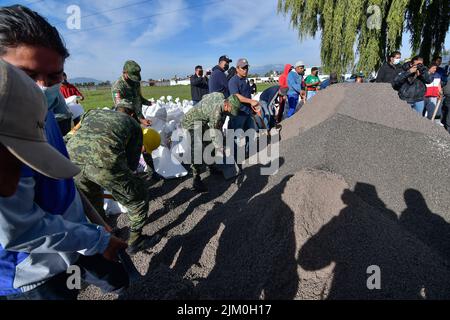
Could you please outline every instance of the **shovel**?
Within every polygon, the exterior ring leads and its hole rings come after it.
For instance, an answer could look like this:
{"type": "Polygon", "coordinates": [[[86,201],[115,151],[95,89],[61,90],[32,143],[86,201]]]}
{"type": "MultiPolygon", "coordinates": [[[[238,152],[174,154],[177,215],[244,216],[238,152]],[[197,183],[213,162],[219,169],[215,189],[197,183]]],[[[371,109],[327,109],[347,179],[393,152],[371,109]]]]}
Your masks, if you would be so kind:
{"type": "Polygon", "coordinates": [[[442,99],[439,99],[437,103],[434,111],[433,114],[431,121],[434,121],[436,117],[438,111],[441,103],[442,101],[442,99]]]}

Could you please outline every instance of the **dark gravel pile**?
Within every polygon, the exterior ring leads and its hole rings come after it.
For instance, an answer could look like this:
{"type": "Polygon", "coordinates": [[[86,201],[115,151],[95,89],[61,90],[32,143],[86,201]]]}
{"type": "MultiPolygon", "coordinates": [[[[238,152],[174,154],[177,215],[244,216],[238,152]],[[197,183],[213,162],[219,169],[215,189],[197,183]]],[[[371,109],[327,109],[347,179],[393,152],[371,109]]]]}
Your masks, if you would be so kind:
{"type": "MultiPolygon", "coordinates": [[[[132,258],[144,277],[129,289],[123,299],[335,299],[450,298],[450,171],[450,139],[444,130],[419,117],[386,85],[371,84],[334,86],[320,93],[297,114],[285,123],[281,132],[283,140],[280,145],[280,170],[273,176],[261,176],[261,165],[246,166],[241,176],[235,181],[226,181],[216,176],[204,176],[210,190],[208,194],[197,195],[190,190],[191,179],[158,182],[150,191],[156,200],[152,202],[149,224],[145,229],[146,234],[161,233],[165,236],[157,246],[132,258]],[[381,272],[381,290],[367,289],[367,267],[377,265],[381,272]]],[[[115,297],[101,295],[98,291],[90,287],[81,294],[80,299],[106,299],[115,297]]],[[[126,229],[126,216],[122,215],[117,224],[126,229]]]]}

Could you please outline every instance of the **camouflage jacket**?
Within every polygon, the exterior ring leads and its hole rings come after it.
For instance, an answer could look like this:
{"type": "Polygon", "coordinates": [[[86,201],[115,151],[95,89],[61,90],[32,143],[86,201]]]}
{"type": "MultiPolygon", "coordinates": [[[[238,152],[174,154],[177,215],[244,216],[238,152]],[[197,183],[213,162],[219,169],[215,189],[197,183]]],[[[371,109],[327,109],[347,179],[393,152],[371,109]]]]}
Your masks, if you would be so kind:
{"type": "MultiPolygon", "coordinates": [[[[226,115],[223,109],[225,97],[222,93],[216,93],[218,92],[205,95],[201,101],[185,115],[182,121],[182,128],[189,130],[194,130],[194,125],[197,123],[201,123],[202,128],[218,129],[221,130],[225,119],[226,115]]],[[[218,147],[222,144],[222,140],[213,133],[211,136],[213,144],[218,147]]]]}
{"type": "Polygon", "coordinates": [[[137,168],[141,152],[143,141],[142,129],[136,120],[126,114],[111,110],[91,110],[84,115],[81,120],[81,126],[72,137],[68,140],[67,147],[72,161],[79,165],[84,165],[88,164],[100,168],[115,169],[123,169],[127,167],[133,171],[137,168]]]}
{"type": "Polygon", "coordinates": [[[142,104],[148,105],[148,100],[142,96],[140,83],[138,83],[131,85],[121,77],[113,84],[111,91],[112,91],[112,97],[115,105],[124,99],[131,101],[135,110],[135,113],[138,119],[143,119],[144,117],[142,113],[142,104]]]}

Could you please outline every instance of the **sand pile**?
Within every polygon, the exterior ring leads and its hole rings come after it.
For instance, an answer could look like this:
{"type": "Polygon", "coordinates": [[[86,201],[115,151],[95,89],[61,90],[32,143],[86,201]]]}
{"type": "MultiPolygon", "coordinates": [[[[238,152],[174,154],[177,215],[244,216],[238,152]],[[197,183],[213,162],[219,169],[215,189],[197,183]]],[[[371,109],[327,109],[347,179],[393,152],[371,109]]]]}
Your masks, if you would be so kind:
{"type": "MultiPolygon", "coordinates": [[[[450,159],[450,140],[446,132],[419,117],[404,104],[387,85],[338,85],[322,92],[284,125],[280,150],[280,170],[275,176],[261,176],[261,166],[247,166],[237,181],[226,181],[216,176],[204,177],[210,189],[209,194],[197,195],[189,190],[191,179],[159,182],[150,189],[156,200],[151,203],[151,216],[145,232],[149,234],[160,232],[166,236],[156,247],[133,258],[143,276],[142,280],[131,288],[123,298],[142,299],[327,299],[450,298],[450,197],[450,175],[448,167],[450,159]],[[368,290],[367,285],[367,267],[377,265],[381,271],[381,290],[368,290]]],[[[115,298],[89,288],[79,297],[84,299],[115,298]]],[[[117,225],[126,227],[126,216],[121,216],[117,225]]]]}

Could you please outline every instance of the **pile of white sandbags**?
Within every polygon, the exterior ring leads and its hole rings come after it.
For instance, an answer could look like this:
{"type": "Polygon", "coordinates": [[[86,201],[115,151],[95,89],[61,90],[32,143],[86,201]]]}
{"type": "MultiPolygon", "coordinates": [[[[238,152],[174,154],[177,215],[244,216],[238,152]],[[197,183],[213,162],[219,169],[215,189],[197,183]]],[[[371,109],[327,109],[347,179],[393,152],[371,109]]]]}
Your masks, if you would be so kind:
{"type": "Polygon", "coordinates": [[[185,100],[181,101],[178,97],[174,101],[172,96],[162,97],[155,101],[153,99],[151,106],[143,106],[142,112],[145,118],[152,121],[151,127],[161,134],[161,146],[152,153],[152,157],[154,162],[155,171],[164,178],[169,179],[182,177],[187,175],[187,171],[173,155],[171,150],[178,154],[184,153],[186,149],[179,141],[172,141],[172,135],[179,136],[179,130],[181,130],[181,122],[185,114],[194,107],[192,101],[185,100]]]}

